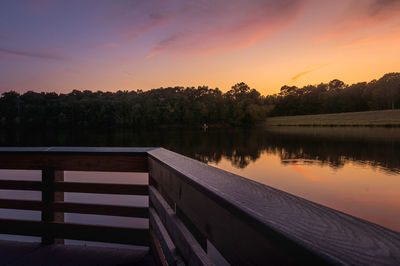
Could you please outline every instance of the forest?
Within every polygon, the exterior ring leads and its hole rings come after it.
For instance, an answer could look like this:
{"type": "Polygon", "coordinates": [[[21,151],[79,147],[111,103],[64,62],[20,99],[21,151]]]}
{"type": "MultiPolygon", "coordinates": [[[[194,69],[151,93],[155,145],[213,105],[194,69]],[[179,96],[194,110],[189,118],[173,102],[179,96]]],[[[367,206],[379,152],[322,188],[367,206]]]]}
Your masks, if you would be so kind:
{"type": "Polygon", "coordinates": [[[282,116],[303,115],[350,112],[392,109],[400,109],[400,73],[388,73],[378,80],[372,80],[370,83],[364,82],[348,85],[341,81],[336,79],[329,82],[316,85],[308,85],[301,88],[294,86],[283,86],[279,94],[268,96],[267,102],[274,106],[269,116],[282,116]]]}
{"type": "Polygon", "coordinates": [[[400,108],[400,73],[388,73],[378,80],[347,85],[342,81],[336,79],[329,82],[316,85],[308,85],[301,88],[294,86],[283,86],[278,94],[264,96],[244,83],[237,83],[228,91],[224,93],[217,88],[213,89],[206,86],[194,87],[172,87],[147,90],[104,92],[100,91],[94,92],[87,90],[82,91],[76,90],[66,94],[51,92],[35,92],[31,91],[21,94],[14,91],[4,92],[0,98],[0,124],[1,128],[20,127],[40,127],[63,128],[79,127],[90,128],[143,128],[168,125],[181,126],[199,126],[204,124],[226,126],[248,126],[257,124],[264,121],[269,116],[281,116],[349,112],[400,108]]]}
{"type": "Polygon", "coordinates": [[[185,88],[181,87],[160,88],[147,91],[138,90],[134,91],[100,92],[94,92],[86,90],[82,91],[75,90],[68,94],[46,93],[40,93],[29,91],[21,95],[13,91],[3,93],[0,99],[0,126],[5,127],[41,127],[64,128],[76,127],[95,128],[108,128],[112,127],[131,128],[142,128],[167,125],[185,126],[206,124],[215,125],[232,125],[237,126],[250,125],[264,120],[267,116],[270,107],[266,102],[266,97],[260,95],[260,93],[243,83],[237,83],[228,92],[223,93],[218,89],[211,89],[205,86],[196,88],[192,87],[185,88]]]}

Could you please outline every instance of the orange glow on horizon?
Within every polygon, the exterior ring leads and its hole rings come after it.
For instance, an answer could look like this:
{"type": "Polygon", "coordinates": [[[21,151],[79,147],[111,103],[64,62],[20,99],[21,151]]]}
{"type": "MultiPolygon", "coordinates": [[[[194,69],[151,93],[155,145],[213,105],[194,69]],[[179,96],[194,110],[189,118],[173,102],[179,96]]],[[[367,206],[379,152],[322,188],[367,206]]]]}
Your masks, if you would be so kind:
{"type": "MultiPolygon", "coordinates": [[[[339,79],[349,84],[377,79],[386,73],[400,71],[400,2],[396,1],[356,0],[341,1],[289,0],[284,4],[279,1],[221,1],[215,2],[203,1],[194,3],[178,0],[174,6],[161,1],[109,4],[99,10],[89,5],[77,14],[78,22],[61,20],[65,12],[55,15],[62,29],[52,38],[48,38],[54,29],[47,25],[38,24],[37,16],[54,18],[56,4],[48,3],[38,8],[21,9],[26,24],[33,25],[28,33],[10,18],[10,25],[0,25],[0,92],[15,90],[22,92],[29,90],[66,92],[79,88],[94,90],[125,90],[148,89],[173,86],[198,86],[205,85],[226,91],[239,82],[245,82],[265,95],[277,93],[283,85],[294,85],[299,87],[339,79]],[[25,38],[20,40],[13,35],[3,37],[4,32],[14,32],[25,38]]],[[[58,10],[63,10],[69,3],[61,3],[58,10]]]]}

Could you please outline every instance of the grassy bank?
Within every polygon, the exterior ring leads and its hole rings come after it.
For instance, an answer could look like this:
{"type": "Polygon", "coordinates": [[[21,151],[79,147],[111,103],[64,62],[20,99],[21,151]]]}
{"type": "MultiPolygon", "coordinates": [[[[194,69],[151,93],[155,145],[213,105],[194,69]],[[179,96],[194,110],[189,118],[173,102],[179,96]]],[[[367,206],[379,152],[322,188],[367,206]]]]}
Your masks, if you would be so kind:
{"type": "Polygon", "coordinates": [[[391,126],[400,127],[400,110],[381,110],[379,111],[351,112],[347,113],[325,114],[314,115],[292,116],[272,117],[267,119],[267,125],[270,126],[391,126]]]}

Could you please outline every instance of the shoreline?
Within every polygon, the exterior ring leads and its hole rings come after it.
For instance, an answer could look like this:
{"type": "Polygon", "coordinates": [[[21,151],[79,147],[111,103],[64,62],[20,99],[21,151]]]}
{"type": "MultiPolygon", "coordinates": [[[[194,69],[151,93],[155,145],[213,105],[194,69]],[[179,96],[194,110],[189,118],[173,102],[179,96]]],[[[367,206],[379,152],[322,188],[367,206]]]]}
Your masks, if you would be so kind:
{"type": "Polygon", "coordinates": [[[266,123],[267,126],[291,126],[314,127],[400,127],[400,109],[393,110],[383,110],[375,111],[353,112],[328,114],[306,115],[273,117],[267,118],[266,123]]]}

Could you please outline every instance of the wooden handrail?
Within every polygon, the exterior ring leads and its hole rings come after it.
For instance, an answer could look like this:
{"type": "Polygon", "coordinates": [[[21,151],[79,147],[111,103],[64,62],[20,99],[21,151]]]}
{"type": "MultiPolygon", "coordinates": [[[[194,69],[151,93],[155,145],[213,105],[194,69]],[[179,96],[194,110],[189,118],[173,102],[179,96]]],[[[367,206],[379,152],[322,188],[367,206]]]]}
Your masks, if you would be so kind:
{"type": "Polygon", "coordinates": [[[171,207],[182,212],[201,233],[207,239],[214,245],[232,265],[259,265],[267,262],[272,265],[292,264],[311,265],[317,264],[374,265],[400,265],[400,233],[309,201],[208,165],[164,149],[149,150],[149,170],[150,180],[168,201],[171,207]]]}
{"type": "Polygon", "coordinates": [[[73,224],[64,222],[64,213],[73,213],[131,217],[140,218],[149,218],[148,207],[124,206],[101,204],[94,204],[71,202],[64,202],[64,192],[130,195],[148,195],[148,185],[74,182],[64,181],[63,171],[93,171],[116,172],[147,172],[147,154],[148,148],[79,148],[59,147],[45,148],[0,148],[0,169],[30,169],[42,171],[42,181],[0,180],[0,189],[15,190],[31,190],[42,191],[42,200],[20,200],[0,199],[0,208],[41,211],[41,221],[32,221],[1,219],[0,224],[0,232],[14,234],[41,236],[43,244],[62,243],[62,238],[140,245],[149,245],[148,229],[142,229],[102,226],[98,226],[73,224]]]}
{"type": "Polygon", "coordinates": [[[211,243],[229,263],[235,265],[292,264],[394,265],[400,265],[400,233],[244,178],[161,148],[104,148],[45,147],[41,148],[0,148],[0,169],[39,169],[43,171],[43,181],[26,181],[0,180],[0,189],[29,190],[42,191],[42,201],[0,199],[0,208],[42,211],[42,221],[28,221],[0,219],[0,233],[45,236],[45,243],[50,243],[57,238],[65,238],[142,245],[152,244],[163,259],[162,264],[179,265],[186,263],[200,265],[213,265],[207,253],[207,243],[211,243]],[[149,185],[109,184],[69,182],[57,179],[55,173],[69,170],[80,171],[135,172],[149,172],[149,185]],[[149,218],[150,229],[126,228],[72,224],[56,219],[56,214],[67,212],[149,218]],[[121,206],[58,201],[55,193],[64,192],[149,195],[151,207],[121,206]]]}

